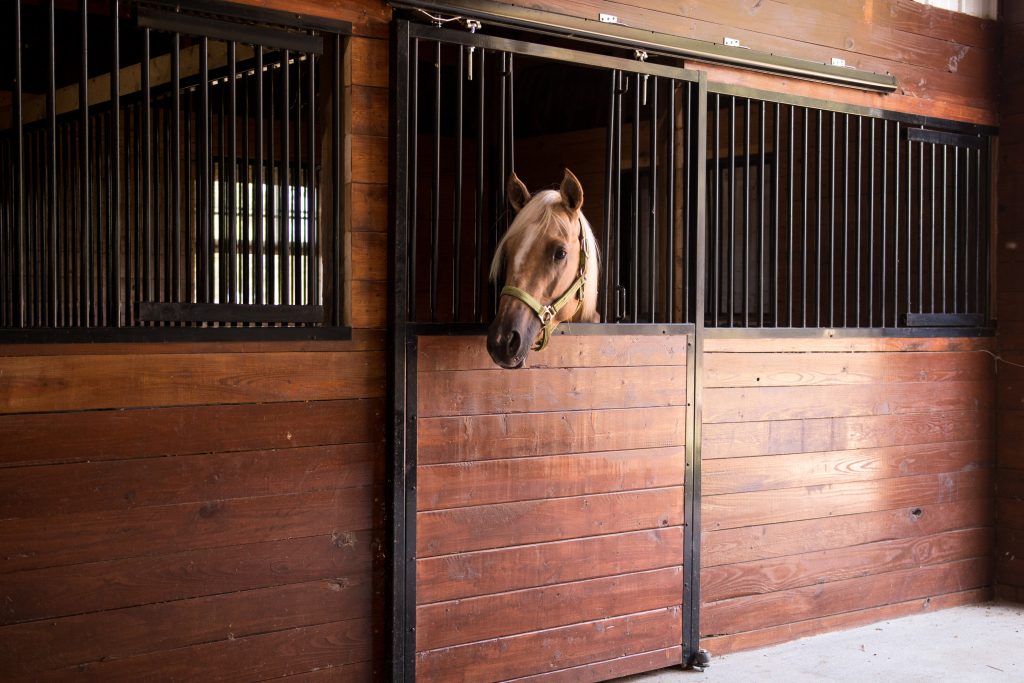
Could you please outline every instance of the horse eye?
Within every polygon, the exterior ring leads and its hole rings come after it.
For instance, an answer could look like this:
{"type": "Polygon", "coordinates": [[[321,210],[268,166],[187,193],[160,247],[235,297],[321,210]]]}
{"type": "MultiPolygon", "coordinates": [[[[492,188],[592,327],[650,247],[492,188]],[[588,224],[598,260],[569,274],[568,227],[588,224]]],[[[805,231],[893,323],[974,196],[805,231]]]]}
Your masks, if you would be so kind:
{"type": "Polygon", "coordinates": [[[554,259],[559,261],[563,260],[567,257],[567,253],[566,249],[562,247],[557,247],[554,253],[554,259]]]}

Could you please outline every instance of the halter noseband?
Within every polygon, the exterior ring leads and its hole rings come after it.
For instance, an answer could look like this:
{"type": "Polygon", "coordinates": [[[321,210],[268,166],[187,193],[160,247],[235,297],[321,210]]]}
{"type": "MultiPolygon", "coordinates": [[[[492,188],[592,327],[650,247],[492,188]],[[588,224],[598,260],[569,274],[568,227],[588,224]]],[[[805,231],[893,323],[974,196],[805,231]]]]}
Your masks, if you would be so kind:
{"type": "Polygon", "coordinates": [[[585,294],[585,282],[589,257],[589,248],[581,218],[580,225],[579,239],[581,245],[579,275],[572,285],[557,299],[552,303],[548,305],[541,304],[537,299],[527,292],[516,287],[508,285],[504,286],[501,292],[501,296],[511,296],[523,302],[535,313],[541,322],[542,328],[538,339],[531,350],[538,351],[543,350],[549,342],[551,334],[559,324],[555,319],[558,314],[574,296],[577,300],[577,309],[575,315],[582,307],[585,294]]]}

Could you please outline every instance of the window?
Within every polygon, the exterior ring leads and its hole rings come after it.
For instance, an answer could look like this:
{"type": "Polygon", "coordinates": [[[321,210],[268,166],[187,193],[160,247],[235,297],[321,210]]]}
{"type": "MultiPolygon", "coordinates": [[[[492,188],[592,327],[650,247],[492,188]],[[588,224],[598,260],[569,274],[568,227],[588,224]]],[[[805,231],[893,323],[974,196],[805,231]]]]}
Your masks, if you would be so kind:
{"type": "Polygon", "coordinates": [[[342,194],[342,36],[350,32],[349,25],[217,2],[122,2],[116,20],[107,12],[54,9],[18,0],[4,8],[5,62],[11,106],[0,119],[0,331],[64,332],[161,329],[160,338],[179,338],[171,328],[221,331],[240,328],[275,328],[280,336],[346,336],[342,318],[341,198],[342,194]]]}

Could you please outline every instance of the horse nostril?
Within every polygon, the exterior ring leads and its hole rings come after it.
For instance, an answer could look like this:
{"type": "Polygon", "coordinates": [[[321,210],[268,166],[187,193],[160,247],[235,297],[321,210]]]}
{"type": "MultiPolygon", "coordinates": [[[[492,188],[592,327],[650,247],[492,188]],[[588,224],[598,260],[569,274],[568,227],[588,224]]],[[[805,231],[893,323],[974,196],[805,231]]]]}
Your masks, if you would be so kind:
{"type": "Polygon", "coordinates": [[[509,357],[513,357],[517,355],[520,348],[521,338],[520,334],[516,331],[513,330],[509,335],[506,348],[509,357]]]}

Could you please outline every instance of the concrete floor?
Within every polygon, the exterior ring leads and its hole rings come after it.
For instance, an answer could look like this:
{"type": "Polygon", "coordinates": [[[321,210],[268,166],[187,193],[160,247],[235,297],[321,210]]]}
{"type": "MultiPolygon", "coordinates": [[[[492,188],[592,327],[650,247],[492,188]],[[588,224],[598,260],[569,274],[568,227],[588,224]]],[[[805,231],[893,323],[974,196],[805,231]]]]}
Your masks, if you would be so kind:
{"type": "Polygon", "coordinates": [[[779,646],[715,657],[713,652],[711,666],[703,672],[667,670],[620,679],[632,683],[759,683],[775,681],[790,683],[863,683],[872,682],[897,683],[1019,683],[1024,682],[1024,606],[1001,603],[989,603],[955,608],[886,621],[849,630],[810,637],[779,646]]]}

